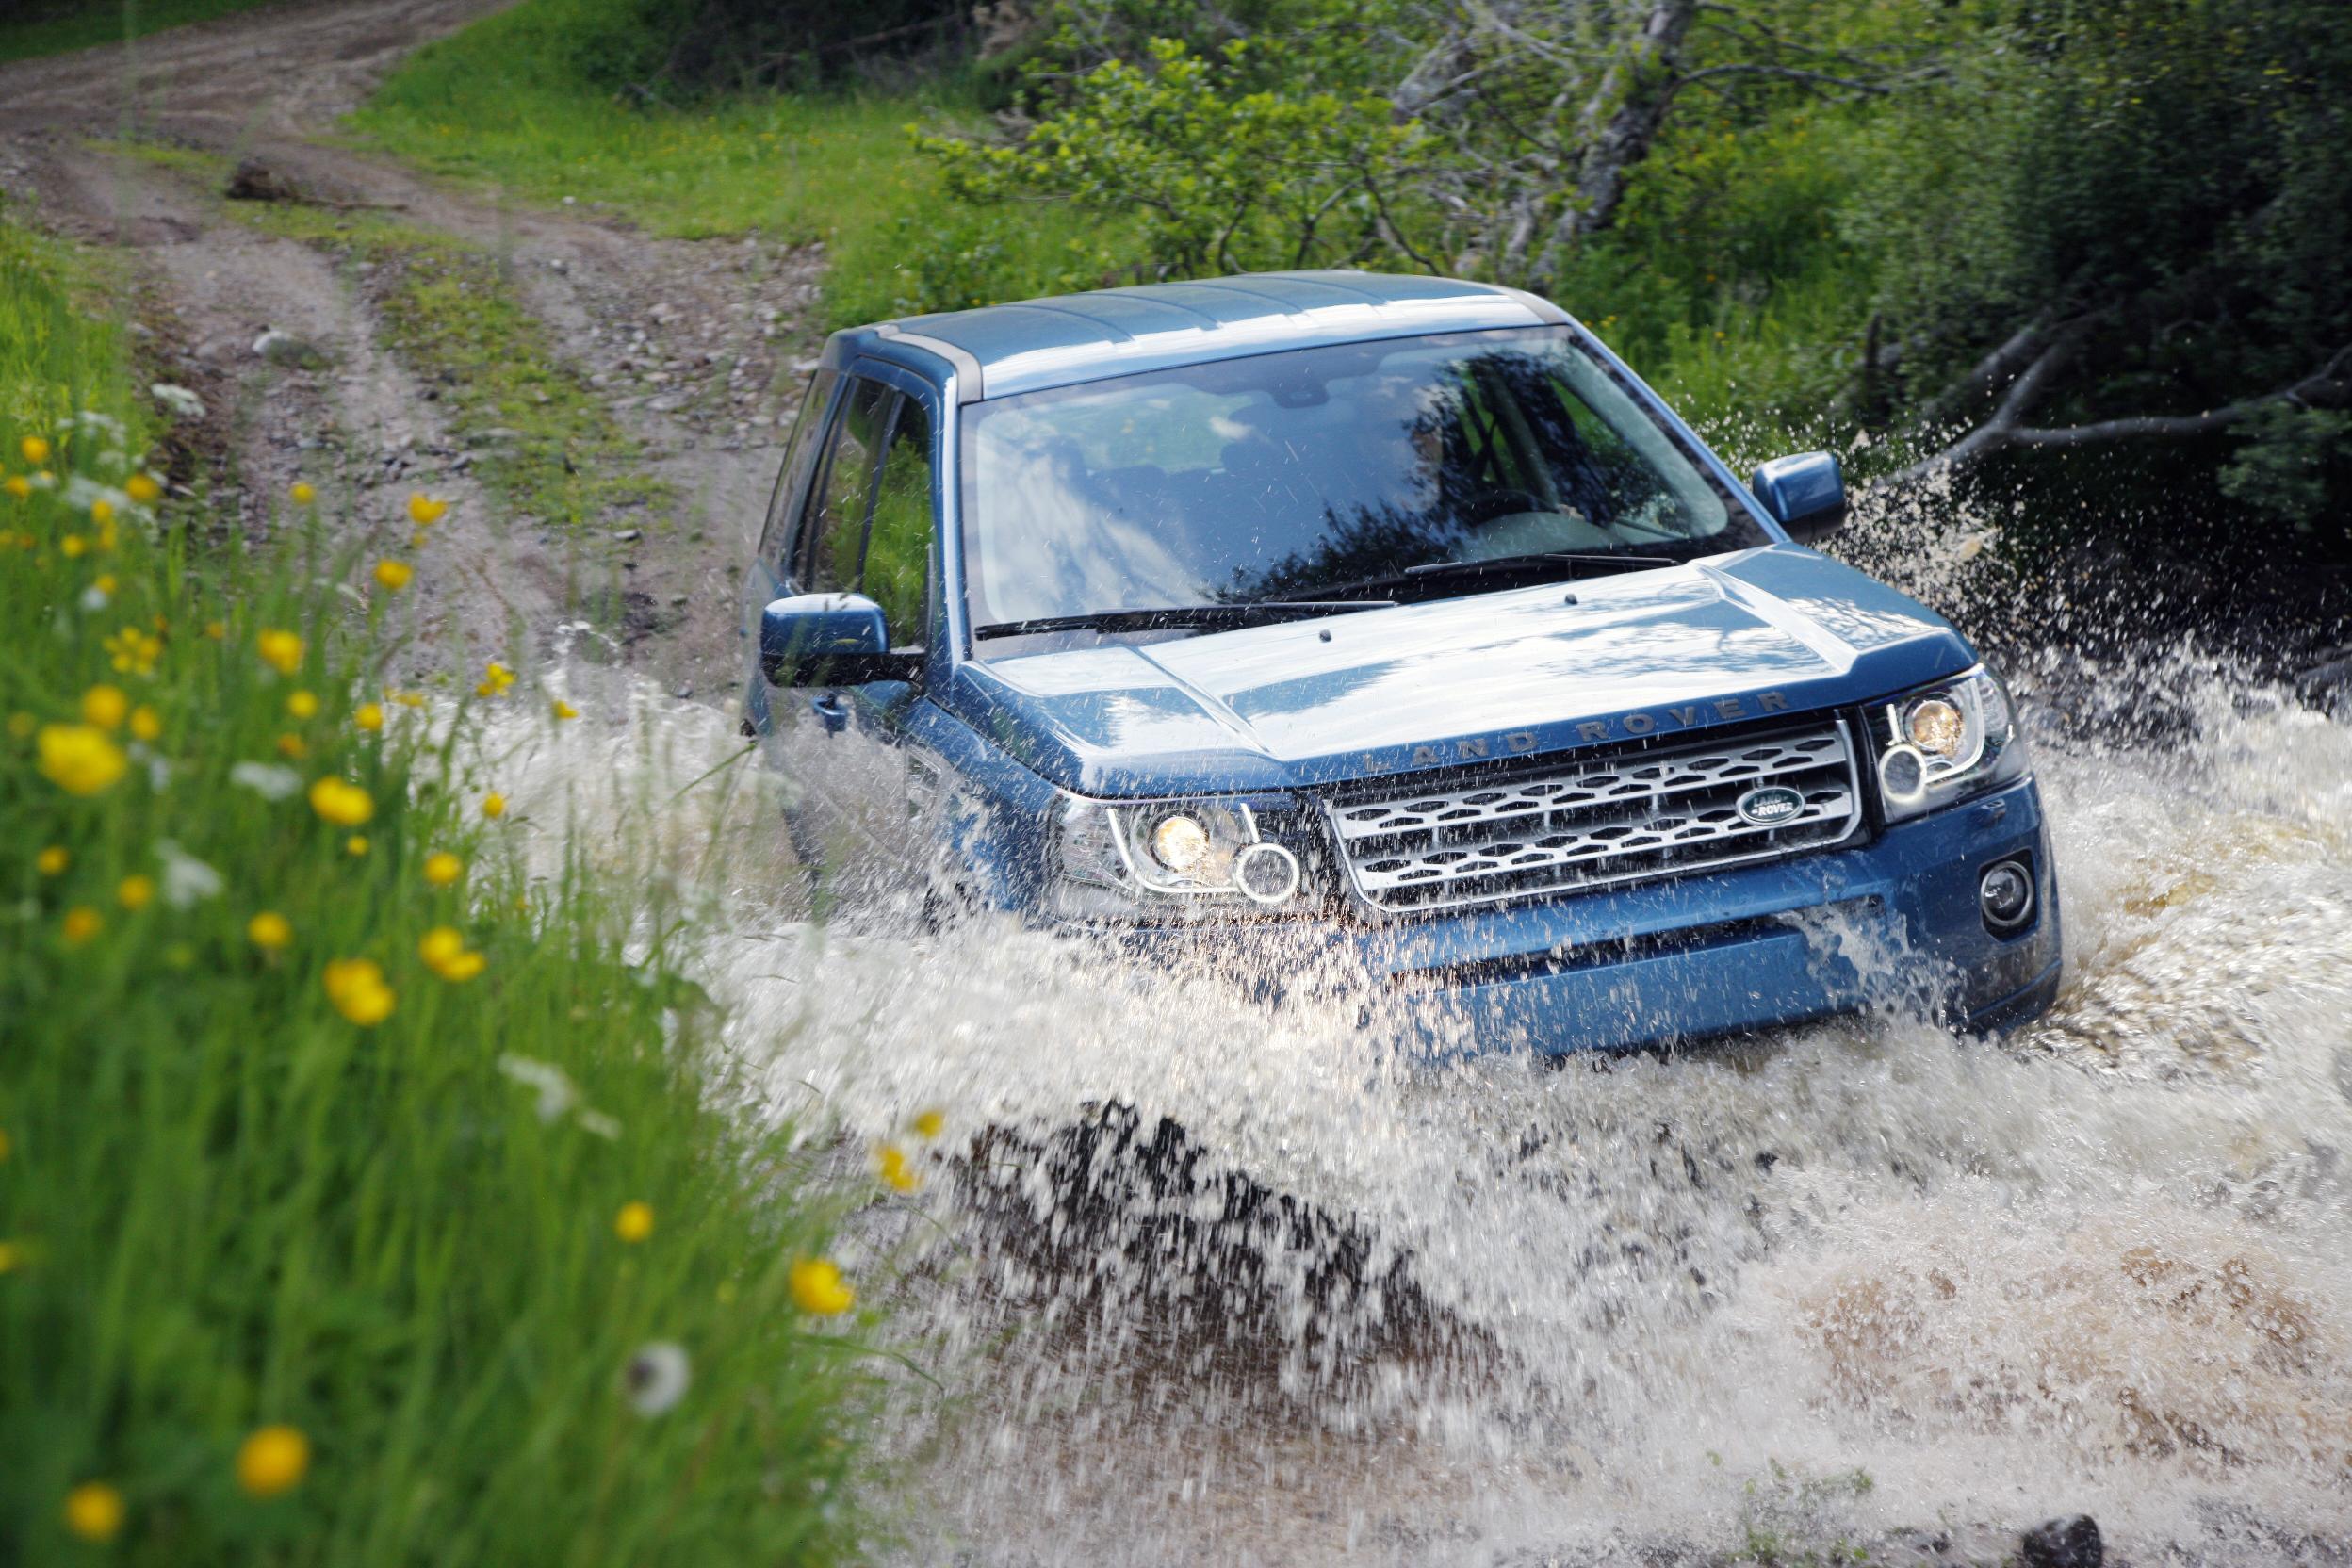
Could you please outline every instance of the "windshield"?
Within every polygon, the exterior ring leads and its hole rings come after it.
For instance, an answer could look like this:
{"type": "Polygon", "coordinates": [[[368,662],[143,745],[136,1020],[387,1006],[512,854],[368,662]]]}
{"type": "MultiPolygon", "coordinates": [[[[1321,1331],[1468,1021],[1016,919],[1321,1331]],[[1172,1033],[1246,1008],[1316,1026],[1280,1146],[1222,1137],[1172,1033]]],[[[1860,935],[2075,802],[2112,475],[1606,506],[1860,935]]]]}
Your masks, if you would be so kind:
{"type": "Polygon", "coordinates": [[[1466,334],[1333,346],[1200,365],[985,401],[965,410],[963,531],[974,629],[1179,607],[1456,594],[1508,584],[1508,573],[1430,571],[1437,564],[1519,563],[1562,576],[1610,556],[1628,567],[1765,544],[1769,538],[1606,368],[1562,329],[1466,334]]]}

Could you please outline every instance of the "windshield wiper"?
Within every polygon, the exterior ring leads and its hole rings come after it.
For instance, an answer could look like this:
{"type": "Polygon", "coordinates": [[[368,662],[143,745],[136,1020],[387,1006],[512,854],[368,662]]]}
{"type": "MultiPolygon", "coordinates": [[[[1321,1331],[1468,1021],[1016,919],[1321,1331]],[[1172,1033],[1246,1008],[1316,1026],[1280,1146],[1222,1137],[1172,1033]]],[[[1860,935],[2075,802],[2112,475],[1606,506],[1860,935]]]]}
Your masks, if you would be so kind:
{"type": "Polygon", "coordinates": [[[974,640],[1070,630],[1133,631],[1175,629],[1225,629],[1288,619],[1391,607],[1393,600],[1360,598],[1341,600],[1274,600],[1105,611],[998,623],[972,629],[974,640]]]}
{"type": "MultiPolygon", "coordinates": [[[[1527,577],[1556,565],[1619,570],[1631,570],[1684,564],[1677,558],[1609,552],[1538,552],[1491,558],[1418,564],[1391,574],[1326,588],[1325,594],[1342,594],[1358,591],[1379,592],[1415,587],[1447,579],[1496,576],[1527,577]]],[[[1589,574],[1572,571],[1562,575],[1572,580],[1589,574]]]]}

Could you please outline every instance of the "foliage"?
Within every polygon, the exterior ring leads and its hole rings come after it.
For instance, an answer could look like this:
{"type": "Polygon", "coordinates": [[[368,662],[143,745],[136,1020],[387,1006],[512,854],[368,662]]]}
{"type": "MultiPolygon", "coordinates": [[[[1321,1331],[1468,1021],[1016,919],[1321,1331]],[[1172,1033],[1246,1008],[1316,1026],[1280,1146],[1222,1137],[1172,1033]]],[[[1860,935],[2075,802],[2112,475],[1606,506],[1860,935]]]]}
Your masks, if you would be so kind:
{"type": "Polygon", "coordinates": [[[658,101],[780,83],[808,89],[851,79],[874,62],[931,52],[961,39],[969,17],[959,0],[869,0],[856,8],[807,0],[571,0],[565,8],[575,24],[564,29],[564,57],[583,78],[600,88],[658,101]]]}
{"type": "MultiPolygon", "coordinates": [[[[706,1065],[707,1008],[678,971],[678,914],[654,891],[624,900],[577,860],[534,876],[489,797],[505,783],[471,744],[481,713],[381,691],[392,582],[307,529],[291,553],[257,561],[200,550],[201,510],[165,498],[144,467],[116,335],[74,312],[57,265],[0,225],[0,617],[17,630],[0,670],[0,881],[10,935],[0,946],[0,1535],[25,1561],[64,1562],[109,1539],[113,1561],[160,1564],[825,1562],[852,1554],[862,1531],[858,1420],[873,1399],[855,1317],[811,1318],[797,1262],[825,1252],[830,1200],[813,1193],[786,1135],[744,1129],[706,1065]],[[364,617],[344,607],[351,580],[372,581],[364,617]]],[[[491,672],[481,708],[552,710],[509,673],[491,672]]]]}
{"type": "Polygon", "coordinates": [[[1391,198],[1418,150],[1418,132],[1394,123],[1387,101],[1376,97],[1230,90],[1227,79],[1278,47],[1235,41],[1209,60],[1170,40],[1152,44],[1148,70],[1112,58],[1077,84],[1084,110],[1046,122],[1019,145],[986,145],[957,139],[924,137],[918,144],[941,159],[951,194],[984,204],[1024,198],[1061,198],[1091,213],[1137,219],[1136,241],[1149,260],[1145,276],[1192,277],[1220,272],[1359,263],[1399,248],[1391,198]]]}

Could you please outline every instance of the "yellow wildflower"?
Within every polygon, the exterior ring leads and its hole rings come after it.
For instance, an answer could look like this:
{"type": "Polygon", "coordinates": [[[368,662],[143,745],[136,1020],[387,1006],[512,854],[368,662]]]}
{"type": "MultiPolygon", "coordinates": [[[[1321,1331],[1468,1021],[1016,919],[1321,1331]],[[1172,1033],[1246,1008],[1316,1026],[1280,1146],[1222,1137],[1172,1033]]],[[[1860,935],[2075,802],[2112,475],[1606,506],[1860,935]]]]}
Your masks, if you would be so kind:
{"type": "Polygon", "coordinates": [[[329,775],[314,782],[308,792],[310,803],[319,817],[335,825],[355,827],[371,820],[374,810],[372,799],[365,789],[329,775]]]}
{"type": "Polygon", "coordinates": [[[302,638],[292,631],[272,629],[263,630],[255,642],[261,658],[283,675],[292,676],[301,668],[303,656],[303,644],[302,638]]]}
{"type": "Polygon", "coordinates": [[[68,559],[78,559],[89,550],[89,541],[77,533],[68,533],[60,540],[59,547],[61,551],[68,559]]]}
{"type": "Polygon", "coordinates": [[[328,962],[323,974],[323,985],[332,1003],[348,1021],[366,1028],[380,1022],[393,1011],[397,1001],[394,991],[385,984],[381,967],[369,959],[338,959],[328,962]]]}
{"type": "Polygon", "coordinates": [[[112,597],[119,590],[119,580],[112,573],[101,573],[93,580],[93,585],[100,592],[112,597]]]}
{"type": "Polygon", "coordinates": [[[101,1481],[86,1481],[68,1492],[62,1512],[68,1531],[85,1541],[100,1544],[112,1540],[120,1531],[125,1520],[126,1510],[123,1496],[116,1487],[101,1481]]]}
{"type": "Polygon", "coordinates": [[[299,759],[307,754],[307,743],[299,736],[289,733],[277,736],[276,746],[278,751],[289,759],[299,759]]]}
{"type": "Polygon", "coordinates": [[[428,884],[434,887],[447,887],[462,879],[466,870],[465,862],[456,855],[447,852],[437,852],[429,856],[423,866],[423,875],[428,884]]]}
{"type": "Polygon", "coordinates": [[[615,1234],[624,1242],[630,1244],[642,1243],[649,1237],[654,1230],[655,1217],[651,1205],[641,1200],[633,1200],[624,1204],[617,1213],[614,1222],[615,1234]]]}
{"type": "Polygon", "coordinates": [[[224,622],[216,619],[207,621],[203,629],[203,635],[209,640],[218,642],[225,639],[227,629],[224,622]]]}
{"type": "Polygon", "coordinates": [[[38,468],[49,462],[53,449],[50,443],[42,437],[28,435],[21,439],[20,450],[25,463],[31,467],[38,468]]]}
{"type": "Polygon", "coordinates": [[[396,704],[414,710],[421,709],[427,706],[427,698],[423,694],[413,692],[396,692],[390,694],[392,699],[396,704]]]}
{"type": "Polygon", "coordinates": [[[291,943],[294,935],[290,923],[282,915],[274,911],[265,910],[256,913],[247,922],[246,934],[253,944],[267,951],[282,950],[291,943]]]}
{"type": "Polygon", "coordinates": [[[298,720],[307,720],[316,716],[319,706],[318,696],[306,690],[298,690],[287,696],[285,708],[290,716],[298,720]]]}
{"type": "Polygon", "coordinates": [[[924,1110],[915,1118],[913,1125],[918,1134],[926,1140],[937,1138],[944,1128],[944,1114],[935,1107],[924,1110]]]}
{"type": "Polygon", "coordinates": [[[28,500],[32,491],[32,485],[24,477],[13,475],[0,482],[0,489],[20,501],[28,500]]]}
{"type": "Polygon", "coordinates": [[[346,839],[345,849],[347,855],[352,858],[363,858],[370,851],[370,841],[366,836],[355,834],[346,839]]]}
{"type": "Polygon", "coordinates": [[[476,686],[477,694],[486,698],[498,696],[514,684],[515,678],[513,671],[498,662],[493,661],[486,663],[484,679],[476,686]]]}
{"type": "Polygon", "coordinates": [[[151,505],[160,498],[162,492],[161,484],[149,474],[141,472],[130,475],[125,481],[124,489],[131,499],[142,505],[151,505]]]}
{"type": "Polygon", "coordinates": [[[373,576],[376,582],[386,590],[396,592],[405,587],[412,579],[413,570],[408,564],[395,559],[386,558],[379,561],[373,569],[373,576]]]}
{"type": "Polygon", "coordinates": [[[495,820],[502,817],[506,811],[507,802],[502,794],[493,792],[483,797],[482,808],[485,817],[495,820]]]}
{"type": "Polygon", "coordinates": [[[117,899],[126,910],[135,912],[143,908],[154,900],[157,886],[152,877],[139,874],[135,874],[122,879],[117,888],[117,899]]]}
{"type": "Polygon", "coordinates": [[[911,1193],[920,1187],[922,1181],[921,1175],[910,1167],[903,1151],[895,1145],[887,1143],[880,1146],[877,1155],[880,1178],[885,1184],[901,1194],[911,1193]]]}
{"type": "Polygon", "coordinates": [[[144,676],[152,675],[163,650],[163,639],[135,627],[127,626],[103,639],[103,645],[109,655],[112,667],[119,673],[144,676]]]}
{"type": "Polygon", "coordinates": [[[317,500],[317,491],[311,483],[305,481],[295,481],[290,487],[288,494],[294,504],[306,507],[312,505],[317,500]]]}
{"type": "Polygon", "coordinates": [[[413,493],[407,503],[407,512],[412,522],[418,528],[428,528],[440,520],[449,510],[449,502],[431,498],[421,493],[413,493]]]}
{"type": "Polygon", "coordinates": [[[842,1278],[837,1266],[828,1260],[804,1258],[793,1262],[789,1272],[789,1286],[795,1302],[804,1312],[820,1316],[837,1315],[850,1311],[856,1300],[855,1290],[842,1278]]]}
{"type": "Polygon", "coordinates": [[[120,727],[127,716],[130,705],[125,694],[112,685],[101,684],[90,688],[81,698],[80,707],[82,716],[86,724],[110,730],[120,727]]]}
{"type": "Polygon", "coordinates": [[[162,733],[162,722],[156,710],[152,705],[140,704],[132,710],[129,720],[131,733],[139,740],[152,742],[158,740],[162,733]]]}
{"type": "Polygon", "coordinates": [[[451,984],[463,983],[479,975],[487,965],[482,954],[466,950],[463,934],[454,927],[444,925],[431,928],[418,942],[419,957],[441,978],[451,984]]]}
{"type": "Polygon", "coordinates": [[[358,728],[366,732],[381,732],[384,719],[384,709],[378,704],[369,702],[359,705],[353,712],[353,721],[358,728]]]}
{"type": "Polygon", "coordinates": [[[77,906],[66,911],[61,927],[65,940],[70,944],[79,944],[97,935],[103,928],[103,920],[96,910],[87,906],[77,906]]]}
{"type": "Polygon", "coordinates": [[[89,725],[51,725],[42,726],[38,734],[39,770],[55,784],[74,795],[90,796],[108,789],[122,777],[129,765],[125,753],[101,729],[89,725]]]}
{"type": "Polygon", "coordinates": [[[257,1429],[245,1440],[237,1456],[236,1468],[238,1484],[254,1497],[270,1498],[289,1491],[302,1480],[310,1462],[310,1449],[306,1437],[292,1426],[273,1425],[257,1429]]]}
{"type": "Polygon", "coordinates": [[[90,507],[90,515],[93,522],[103,527],[112,522],[114,515],[114,509],[110,502],[102,498],[93,500],[90,507]]]}
{"type": "Polygon", "coordinates": [[[41,874],[47,876],[61,874],[71,863],[70,854],[63,846],[52,845],[42,849],[36,858],[36,868],[41,874]]]}
{"type": "Polygon", "coordinates": [[[556,721],[564,721],[575,719],[580,716],[579,710],[563,698],[557,696],[552,703],[552,713],[556,721]]]}

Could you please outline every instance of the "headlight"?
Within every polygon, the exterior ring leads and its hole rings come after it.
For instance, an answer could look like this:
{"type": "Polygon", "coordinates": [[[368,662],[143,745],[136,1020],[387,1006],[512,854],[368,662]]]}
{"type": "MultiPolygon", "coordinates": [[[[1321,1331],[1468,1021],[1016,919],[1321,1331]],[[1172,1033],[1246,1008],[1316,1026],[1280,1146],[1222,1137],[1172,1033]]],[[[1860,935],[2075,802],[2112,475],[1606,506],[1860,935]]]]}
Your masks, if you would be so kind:
{"type": "Polygon", "coordinates": [[[1304,879],[1298,852],[1263,833],[1259,819],[1248,805],[1233,802],[1194,801],[1128,804],[1064,797],[1055,848],[1057,905],[1071,918],[1134,918],[1142,915],[1279,911],[1298,906],[1304,879]]]}
{"type": "Polygon", "coordinates": [[[1900,821],[1986,792],[2022,777],[2030,766],[2008,697],[1997,678],[1981,667],[1963,676],[1898,696],[1871,709],[1870,718],[1881,799],[1888,821],[1900,821]]]}

